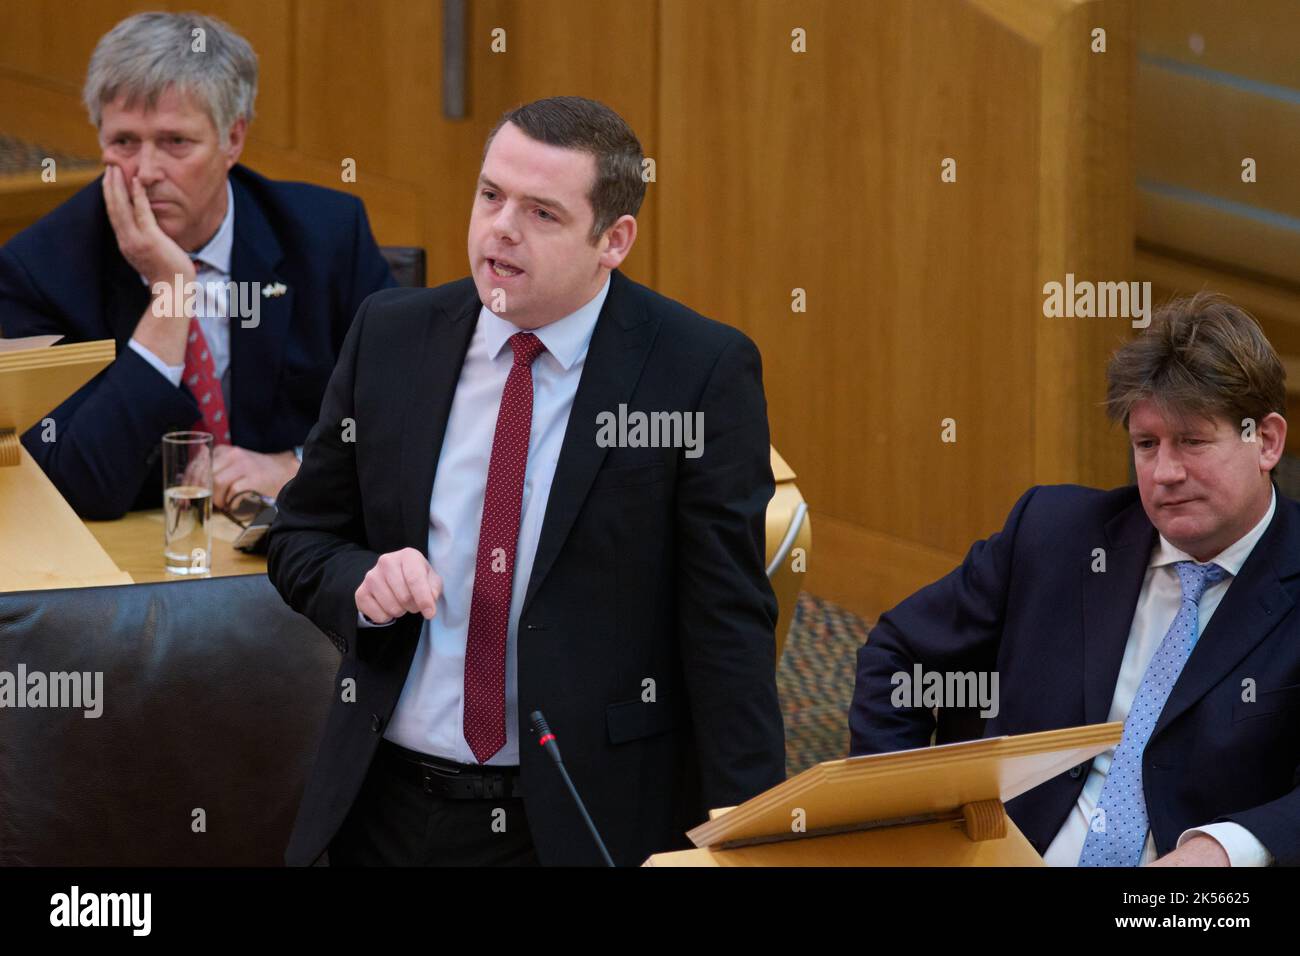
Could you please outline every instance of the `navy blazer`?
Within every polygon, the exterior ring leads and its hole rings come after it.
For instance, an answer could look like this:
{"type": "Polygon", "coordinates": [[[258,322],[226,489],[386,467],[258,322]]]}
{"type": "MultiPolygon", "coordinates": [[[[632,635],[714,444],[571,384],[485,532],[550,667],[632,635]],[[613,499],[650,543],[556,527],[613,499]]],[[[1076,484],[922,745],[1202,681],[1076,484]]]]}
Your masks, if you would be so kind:
{"type": "MultiPolygon", "coordinates": [[[[55,441],[42,441],[46,429],[37,424],[21,438],[25,446],[80,516],[94,519],[114,519],[133,507],[161,507],[160,437],[169,430],[190,428],[200,417],[195,399],[186,386],[175,387],[126,345],[150,300],[150,291],[119,252],[97,179],[0,249],[0,333],[8,337],[58,333],[66,343],[112,338],[116,343],[116,361],[51,412],[55,441]]],[[[235,207],[231,278],[235,282],[283,283],[287,292],[277,297],[261,297],[259,323],[246,327],[238,317],[230,320],[230,420],[233,444],[258,452],[280,452],[303,444],[319,410],[321,399],[353,316],[366,295],[395,283],[371,233],[362,201],[347,194],[309,184],[272,181],[238,164],[230,172],[235,207]]]]}
{"type": "MultiPolygon", "coordinates": [[[[774,489],[759,351],[742,332],[703,317],[615,272],[590,342],[566,430],[518,623],[517,676],[521,779],[528,823],[543,864],[591,865],[601,860],[565,786],[543,749],[527,745],[529,713],[540,708],[557,735],[569,770],[616,863],[636,866],[652,853],[688,844],[683,833],[706,819],[708,808],[736,805],[784,779],[784,734],[775,681],[775,601],[764,567],[765,514],[774,489]],[[696,459],[668,447],[602,447],[597,416],[622,405],[634,410],[700,412],[705,453],[696,459]]],[[[355,700],[336,692],[288,848],[287,863],[309,865],[326,849],[356,798],[408,675],[424,619],[407,613],[389,627],[358,631],[355,591],[379,555],[409,547],[427,553],[430,499],[451,405],[481,308],[474,282],[465,279],[432,289],[386,291],[367,300],[348,337],[297,475],[284,489],[270,543],[268,576],[289,604],[319,625],[343,654],[337,681],[355,680],[355,700]],[[347,419],[355,422],[355,442],[345,437],[347,419]]]]}
{"type": "MultiPolygon", "coordinates": [[[[884,614],[858,654],[857,683],[849,717],[853,755],[927,746],[935,722],[929,710],[891,707],[891,675],[920,663],[927,671],[999,671],[1000,709],[983,727],[986,738],[1106,722],[1156,532],[1133,486],[1107,491],[1071,486],[1031,488],[1015,505],[1002,531],[973,546],[961,566],[884,614]],[[1105,572],[1093,570],[1097,548],[1105,549],[1105,572]]],[[[1164,708],[1143,755],[1143,780],[1151,829],[1158,854],[1171,852],[1184,829],[1227,819],[1241,824],[1266,846],[1280,865],[1300,865],[1300,614],[1294,607],[1300,586],[1300,504],[1279,494],[1275,515],[1199,638],[1164,708]]],[[[1040,854],[1049,846],[1084,787],[1090,762],[1052,779],[1007,804],[1009,814],[1040,854]]]]}

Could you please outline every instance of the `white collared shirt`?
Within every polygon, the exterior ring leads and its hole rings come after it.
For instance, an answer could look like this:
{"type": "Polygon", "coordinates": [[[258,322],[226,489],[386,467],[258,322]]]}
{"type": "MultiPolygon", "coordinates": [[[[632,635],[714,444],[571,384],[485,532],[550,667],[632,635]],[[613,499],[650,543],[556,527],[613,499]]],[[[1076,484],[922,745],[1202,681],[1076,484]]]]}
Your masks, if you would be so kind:
{"type": "Polygon", "coordinates": [[[481,518],[498,408],[514,355],[506,341],[518,331],[532,331],[547,348],[533,363],[534,401],[508,625],[506,659],[506,745],[487,761],[489,765],[518,765],[519,759],[516,646],[519,618],[566,429],[592,335],[610,286],[609,278],[590,302],[566,317],[535,330],[521,330],[485,307],[481,309],[458,381],[437,466],[429,510],[428,559],[445,584],[433,621],[424,621],[415,655],[385,737],[407,748],[469,765],[478,762],[463,735],[464,662],[481,518]]]}
{"type": "MultiPolygon", "coordinates": [[[[1107,721],[1125,721],[1147,667],[1182,605],[1182,587],[1174,565],[1182,561],[1196,561],[1160,535],[1151,555],[1132,622],[1107,721]]],[[[1079,799],[1042,858],[1050,866],[1077,866],[1089,826],[1114,755],[1113,748],[1095,758],[1079,799]]],[[[1269,525],[1277,508],[1275,490],[1268,511],[1252,530],[1211,560],[1228,572],[1228,577],[1206,588],[1198,606],[1197,640],[1201,636],[1234,579],[1269,525]]],[[[1219,822],[1190,829],[1179,835],[1178,846],[1199,833],[1211,836],[1224,847],[1233,866],[1271,866],[1272,854],[1245,828],[1233,822],[1219,822]]],[[[1140,863],[1145,864],[1157,858],[1153,839],[1149,830],[1140,863]]]]}
{"type": "MultiPolygon", "coordinates": [[[[200,263],[195,280],[203,292],[198,301],[198,319],[214,363],[214,374],[221,383],[227,407],[230,401],[228,376],[230,349],[230,338],[227,284],[231,277],[230,273],[233,243],[234,198],[231,183],[227,177],[227,210],[218,230],[204,247],[189,256],[200,263]]],[[[185,365],[170,366],[132,337],[127,344],[176,387],[180,387],[185,365]]],[[[148,281],[141,275],[142,283],[148,281]]]]}

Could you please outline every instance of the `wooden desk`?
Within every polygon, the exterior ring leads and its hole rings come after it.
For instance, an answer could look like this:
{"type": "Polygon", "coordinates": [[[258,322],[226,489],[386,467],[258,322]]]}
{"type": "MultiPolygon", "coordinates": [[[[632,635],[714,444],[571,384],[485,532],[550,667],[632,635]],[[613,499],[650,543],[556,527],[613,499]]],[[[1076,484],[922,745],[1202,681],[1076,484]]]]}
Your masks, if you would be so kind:
{"type": "MultiPolygon", "coordinates": [[[[86,521],[85,526],[122,571],[129,573],[135,583],[187,580],[184,576],[167,574],[163,559],[163,510],[153,511],[132,512],[121,519],[110,521],[86,521]]],[[[209,576],[214,577],[266,573],[265,557],[245,554],[234,549],[232,543],[241,529],[223,515],[214,512],[211,520],[212,532],[212,566],[209,576]]]]}
{"type": "MultiPolygon", "coordinates": [[[[131,580],[97,542],[24,448],[19,447],[18,465],[0,466],[0,592],[52,588],[131,584],[131,580]]],[[[10,433],[8,440],[16,446],[18,440],[10,433]]]]}
{"type": "MultiPolygon", "coordinates": [[[[162,551],[162,510],[133,512],[118,520],[80,522],[29,457],[23,459],[24,476],[44,492],[41,507],[32,508],[31,501],[15,491],[5,496],[4,470],[0,470],[0,539],[6,539],[5,531],[20,527],[30,530],[30,540],[39,543],[16,548],[6,564],[0,552],[0,591],[42,587],[64,587],[187,580],[165,572],[162,551]],[[72,559],[73,543],[83,542],[79,557],[72,559]],[[88,530],[99,548],[84,535],[88,530]]],[[[266,558],[237,552],[232,545],[239,532],[237,525],[216,512],[212,518],[212,567],[208,575],[215,577],[266,573],[266,558]]],[[[773,449],[771,457],[778,490],[768,513],[768,538],[769,558],[783,535],[796,505],[803,500],[793,482],[794,473],[773,449]]],[[[787,563],[772,578],[782,608],[778,652],[787,631],[803,575],[792,572],[787,563]]],[[[810,529],[806,526],[795,543],[806,550],[810,547],[810,529]]],[[[9,478],[15,479],[19,471],[11,468],[9,478]]]]}

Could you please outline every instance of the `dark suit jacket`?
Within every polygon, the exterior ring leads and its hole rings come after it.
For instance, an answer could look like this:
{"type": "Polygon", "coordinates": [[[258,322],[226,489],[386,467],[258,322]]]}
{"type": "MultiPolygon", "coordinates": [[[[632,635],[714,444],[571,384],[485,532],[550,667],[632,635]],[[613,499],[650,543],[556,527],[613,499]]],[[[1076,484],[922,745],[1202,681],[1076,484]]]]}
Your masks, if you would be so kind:
{"type": "MultiPolygon", "coordinates": [[[[984,736],[1009,735],[1106,722],[1134,613],[1156,536],[1133,486],[1107,491],[1070,486],[1032,488],[1017,502],[1001,532],[974,545],[960,567],[884,614],[858,655],[857,683],[850,713],[853,755],[927,746],[933,723],[929,710],[892,708],[890,676],[920,662],[927,671],[999,671],[1000,711],[984,727],[984,736]],[[1105,573],[1092,572],[1095,548],[1105,549],[1105,573]]],[[[1158,854],[1170,853],[1183,829],[1222,820],[1236,821],[1260,840],[1281,864],[1300,864],[1300,613],[1294,607],[1300,586],[1300,504],[1279,495],[1275,515],[1199,638],[1160,716],[1142,758],[1146,804],[1158,854]],[[1254,680],[1256,701],[1243,701],[1243,681],[1254,680]]],[[[1090,764],[1058,776],[1007,804],[1010,815],[1040,854],[1046,850],[1080,795],[1090,764]]]]}
{"type": "MultiPolygon", "coordinates": [[[[736,329],[710,321],[616,273],[593,334],[562,447],[519,623],[518,686],[523,796],[539,857],[546,864],[595,864],[600,859],[561,780],[527,727],[528,715],[541,708],[555,732],[570,772],[617,864],[639,864],[652,852],[685,845],[682,832],[705,819],[708,808],[739,803],[784,779],[783,725],[775,687],[774,635],[775,601],[764,570],[765,510],[774,490],[759,353],[736,329]],[[703,456],[687,459],[678,448],[598,448],[596,415],[627,403],[629,410],[703,412],[703,456]],[[654,680],[654,702],[643,702],[645,680],[654,680]]],[[[480,307],[474,283],[467,278],[435,289],[386,291],[366,300],[353,326],[307,445],[301,472],[285,489],[270,546],[269,574],[286,601],[321,626],[344,654],[338,679],[356,678],[357,703],[335,698],[286,856],[290,864],[309,864],[323,852],[356,796],[407,676],[423,620],[409,613],[390,627],[358,632],[354,592],[379,554],[411,547],[427,554],[429,501],[449,410],[480,307]],[[355,442],[344,441],[343,419],[354,419],[355,442]]]]}
{"type": "MultiPolygon", "coordinates": [[[[134,507],[161,507],[161,470],[157,449],[165,431],[190,428],[199,418],[198,405],[186,386],[176,388],[126,345],[150,300],[150,291],[119,252],[98,179],[0,249],[0,329],[6,337],[59,333],[67,343],[113,338],[118,358],[106,369],[49,414],[55,421],[55,442],[42,441],[42,426],[31,427],[21,440],[79,515],[95,519],[115,518],[134,507]]],[[[260,324],[246,328],[238,318],[230,320],[230,418],[233,444],[259,452],[279,452],[301,445],[318,412],[322,395],[353,315],[367,294],[395,284],[374,240],[360,199],[309,184],[271,181],[237,164],[230,173],[235,206],[231,277],[236,282],[284,283],[288,292],[278,297],[260,297],[260,324]]]]}

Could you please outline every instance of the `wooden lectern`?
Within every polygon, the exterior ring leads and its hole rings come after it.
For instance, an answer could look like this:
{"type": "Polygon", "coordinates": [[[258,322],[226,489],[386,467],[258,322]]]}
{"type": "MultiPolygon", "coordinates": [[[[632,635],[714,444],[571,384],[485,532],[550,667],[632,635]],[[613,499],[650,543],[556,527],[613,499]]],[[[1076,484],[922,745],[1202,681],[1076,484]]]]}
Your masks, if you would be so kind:
{"type": "Polygon", "coordinates": [[[132,583],[130,576],[118,568],[20,443],[19,436],[115,359],[113,340],[53,345],[61,336],[38,336],[24,339],[0,339],[0,591],[132,583]]]}
{"type": "Polygon", "coordinates": [[[1117,722],[829,761],[811,768],[739,806],[711,812],[711,819],[687,833],[698,849],[655,854],[643,866],[1042,866],[1043,860],[1005,813],[1005,802],[1118,744],[1124,724],[1117,722]]]}

